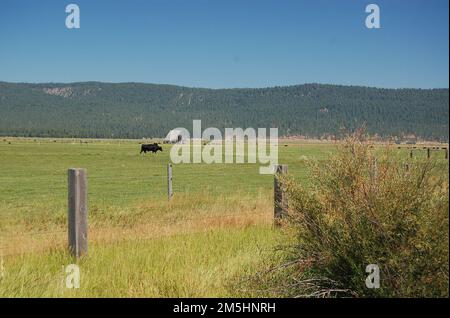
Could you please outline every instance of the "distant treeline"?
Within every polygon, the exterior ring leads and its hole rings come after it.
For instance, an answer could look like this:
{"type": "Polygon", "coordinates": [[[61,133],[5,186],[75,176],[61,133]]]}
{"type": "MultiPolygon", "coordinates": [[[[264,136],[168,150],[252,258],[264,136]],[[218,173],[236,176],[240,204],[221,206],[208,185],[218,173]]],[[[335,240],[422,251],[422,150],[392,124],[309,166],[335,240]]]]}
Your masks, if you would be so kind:
{"type": "Polygon", "coordinates": [[[349,130],[365,125],[368,133],[382,137],[403,137],[413,135],[424,139],[444,141],[449,140],[449,89],[382,89],[362,87],[314,84],[256,89],[209,89],[137,83],[110,83],[88,82],[65,84],[48,83],[44,84],[10,83],[0,82],[0,136],[123,138],[164,137],[171,128],[184,127],[192,131],[192,119],[201,119],[203,128],[216,127],[222,130],[226,127],[278,127],[280,136],[301,135],[307,137],[339,136],[343,128],[349,130]]]}

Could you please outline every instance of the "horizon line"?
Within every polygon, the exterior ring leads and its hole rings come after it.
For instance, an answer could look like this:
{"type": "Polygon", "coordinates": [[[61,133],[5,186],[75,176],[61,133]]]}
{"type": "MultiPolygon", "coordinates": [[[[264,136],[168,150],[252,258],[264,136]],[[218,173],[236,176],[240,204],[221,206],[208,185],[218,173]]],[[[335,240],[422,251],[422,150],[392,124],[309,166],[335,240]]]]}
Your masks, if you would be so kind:
{"type": "Polygon", "coordinates": [[[31,82],[9,81],[0,80],[0,83],[19,84],[44,85],[49,84],[61,84],[65,85],[85,83],[115,84],[135,84],[152,85],[171,86],[183,88],[200,89],[218,90],[247,89],[268,89],[284,87],[291,87],[313,85],[342,86],[340,87],[355,87],[376,89],[399,90],[448,90],[450,87],[434,87],[430,88],[416,87],[390,87],[370,86],[359,84],[341,84],[318,82],[307,82],[296,84],[279,85],[256,87],[243,86],[241,87],[213,87],[193,86],[189,86],[177,84],[148,82],[130,81],[118,82],[102,81],[96,80],[74,81],[67,82],[63,81],[57,82],[31,82]]]}

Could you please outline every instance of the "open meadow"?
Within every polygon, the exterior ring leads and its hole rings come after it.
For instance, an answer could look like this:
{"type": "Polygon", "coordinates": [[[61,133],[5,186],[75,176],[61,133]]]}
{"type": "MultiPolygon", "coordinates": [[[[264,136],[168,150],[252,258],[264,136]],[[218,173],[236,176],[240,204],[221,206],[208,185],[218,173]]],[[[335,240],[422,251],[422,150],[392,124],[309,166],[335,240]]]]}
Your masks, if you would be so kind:
{"type": "MultiPolygon", "coordinates": [[[[139,154],[139,140],[112,140],[5,138],[0,141],[0,297],[226,297],[251,296],[253,291],[239,288],[239,281],[258,270],[283,237],[273,226],[273,175],[259,175],[259,164],[183,164],[173,165],[174,198],[167,199],[167,165],[170,161],[170,145],[163,145],[163,152],[139,154]],[[72,167],[86,168],[88,176],[89,220],[89,255],[77,261],[81,269],[81,285],[79,289],[63,289],[65,266],[74,262],[67,251],[67,169],[72,167]]],[[[279,163],[288,165],[290,174],[297,180],[308,185],[308,160],[327,160],[334,150],[334,143],[281,141],[279,145],[279,163]]],[[[393,146],[400,160],[409,160],[409,151],[393,146]]],[[[418,144],[414,160],[426,158],[426,151],[418,144]]],[[[432,156],[438,156],[441,163],[447,165],[443,150],[432,150],[432,156]]]]}

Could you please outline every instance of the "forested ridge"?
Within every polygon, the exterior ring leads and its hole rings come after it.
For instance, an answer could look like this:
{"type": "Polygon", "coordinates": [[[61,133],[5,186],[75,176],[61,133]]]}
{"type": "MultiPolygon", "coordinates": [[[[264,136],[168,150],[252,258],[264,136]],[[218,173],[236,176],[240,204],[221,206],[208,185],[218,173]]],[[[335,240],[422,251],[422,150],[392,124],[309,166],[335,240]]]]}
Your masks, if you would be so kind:
{"type": "Polygon", "coordinates": [[[300,135],[307,137],[321,137],[339,134],[342,128],[351,129],[364,124],[370,134],[385,137],[403,137],[411,135],[430,140],[448,141],[449,109],[449,98],[448,89],[383,89],[353,86],[315,84],[253,89],[210,89],[138,83],[111,83],[89,82],[63,84],[51,83],[36,84],[0,82],[0,136],[70,137],[123,138],[164,137],[171,128],[184,127],[192,131],[192,119],[202,119],[202,128],[217,127],[222,131],[226,127],[278,127],[280,136],[300,135]]]}

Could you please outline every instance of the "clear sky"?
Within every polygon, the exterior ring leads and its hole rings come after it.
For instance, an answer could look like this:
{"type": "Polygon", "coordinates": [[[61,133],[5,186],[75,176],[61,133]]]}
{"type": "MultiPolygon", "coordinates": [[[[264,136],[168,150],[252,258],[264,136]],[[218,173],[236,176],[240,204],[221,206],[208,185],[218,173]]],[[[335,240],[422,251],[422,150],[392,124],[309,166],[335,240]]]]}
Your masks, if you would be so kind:
{"type": "Polygon", "coordinates": [[[64,82],[87,81],[162,83],[198,87],[222,88],[237,87],[261,87],[310,83],[323,83],[398,88],[403,87],[426,88],[448,88],[449,78],[449,4],[448,0],[312,0],[304,1],[270,0],[76,0],[0,0],[0,81],[25,82],[64,82]],[[381,29],[369,29],[365,28],[366,4],[377,3],[381,10],[381,29]],[[79,5],[81,13],[81,29],[67,29],[65,25],[66,16],[65,7],[71,3],[79,5]]]}

